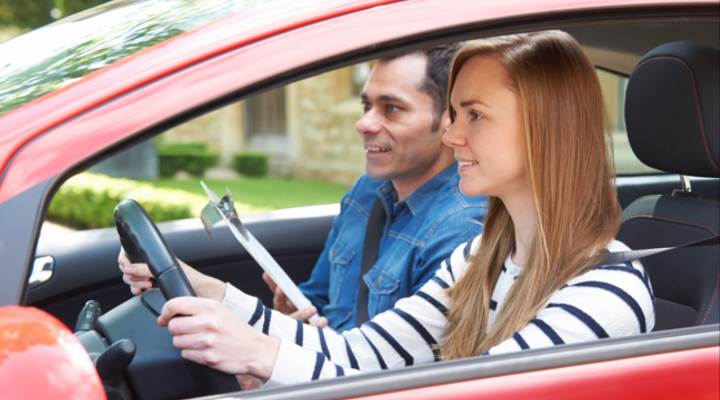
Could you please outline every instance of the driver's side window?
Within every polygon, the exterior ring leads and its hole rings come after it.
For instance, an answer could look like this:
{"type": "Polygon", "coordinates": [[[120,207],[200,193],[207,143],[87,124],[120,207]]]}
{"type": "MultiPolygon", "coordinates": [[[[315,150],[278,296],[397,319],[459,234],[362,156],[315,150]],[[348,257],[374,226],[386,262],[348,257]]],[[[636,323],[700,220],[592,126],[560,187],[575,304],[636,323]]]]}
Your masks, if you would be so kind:
{"type": "Polygon", "coordinates": [[[61,235],[69,230],[89,229],[113,226],[112,210],[123,198],[134,198],[142,203],[156,222],[198,217],[208,199],[198,181],[203,180],[215,193],[224,193],[227,186],[233,194],[238,212],[247,213],[316,205],[338,203],[346,191],[364,171],[364,155],[361,140],[353,125],[363,113],[359,94],[373,63],[368,62],[335,70],[264,92],[193,119],[101,162],[64,183],[52,200],[42,232],[43,236],[61,235]]]}

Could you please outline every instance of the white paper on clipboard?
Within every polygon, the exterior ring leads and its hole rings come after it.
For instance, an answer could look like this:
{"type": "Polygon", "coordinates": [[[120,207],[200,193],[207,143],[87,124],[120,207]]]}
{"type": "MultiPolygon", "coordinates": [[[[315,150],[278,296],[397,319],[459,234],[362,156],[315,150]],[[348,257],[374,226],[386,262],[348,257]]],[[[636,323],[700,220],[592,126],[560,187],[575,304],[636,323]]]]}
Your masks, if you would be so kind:
{"type": "MultiPolygon", "coordinates": [[[[210,202],[206,205],[201,214],[201,220],[212,238],[211,228],[219,222],[224,220],[234,236],[264,270],[282,290],[290,301],[300,310],[312,305],[281,267],[260,243],[241,223],[236,212],[230,191],[226,187],[226,195],[221,199],[201,181],[201,185],[210,198],[210,202]]],[[[315,315],[309,319],[313,322],[319,318],[315,315]]]]}

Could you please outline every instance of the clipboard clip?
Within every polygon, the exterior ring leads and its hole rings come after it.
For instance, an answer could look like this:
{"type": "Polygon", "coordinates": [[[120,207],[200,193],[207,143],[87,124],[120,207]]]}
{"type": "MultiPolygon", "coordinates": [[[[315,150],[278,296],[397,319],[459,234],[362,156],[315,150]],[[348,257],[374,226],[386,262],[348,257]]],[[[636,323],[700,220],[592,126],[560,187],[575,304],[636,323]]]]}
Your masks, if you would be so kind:
{"type": "Polygon", "coordinates": [[[208,234],[212,237],[211,229],[219,222],[223,220],[223,216],[227,218],[228,222],[235,226],[240,233],[246,240],[250,240],[248,232],[241,222],[236,211],[230,190],[226,186],[226,195],[220,198],[211,190],[207,186],[204,182],[200,181],[203,188],[210,199],[208,203],[203,209],[201,213],[200,218],[208,234]]]}

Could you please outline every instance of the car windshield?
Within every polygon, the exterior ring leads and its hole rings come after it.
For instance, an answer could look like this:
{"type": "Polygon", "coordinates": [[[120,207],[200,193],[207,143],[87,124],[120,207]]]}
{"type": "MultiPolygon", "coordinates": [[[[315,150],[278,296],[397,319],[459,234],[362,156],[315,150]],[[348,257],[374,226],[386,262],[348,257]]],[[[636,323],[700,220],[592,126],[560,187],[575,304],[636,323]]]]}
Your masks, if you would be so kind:
{"type": "Polygon", "coordinates": [[[0,45],[0,115],[7,113],[43,95],[66,86],[97,70],[144,49],[188,31],[203,26],[227,16],[272,1],[262,0],[116,0],[77,14],[4,43],[0,45]]]}

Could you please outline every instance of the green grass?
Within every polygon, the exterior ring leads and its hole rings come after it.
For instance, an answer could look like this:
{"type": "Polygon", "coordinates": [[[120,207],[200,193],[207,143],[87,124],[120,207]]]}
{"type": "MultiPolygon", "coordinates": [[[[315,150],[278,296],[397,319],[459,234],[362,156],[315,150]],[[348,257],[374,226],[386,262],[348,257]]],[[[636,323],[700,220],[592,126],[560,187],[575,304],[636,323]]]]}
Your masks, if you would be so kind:
{"type": "MultiPolygon", "coordinates": [[[[248,204],[253,207],[265,209],[280,209],[324,204],[339,203],[348,188],[341,185],[325,182],[296,179],[260,178],[245,177],[235,180],[215,180],[203,179],[206,185],[221,198],[225,193],[225,186],[229,187],[234,201],[248,204]]],[[[201,178],[196,178],[180,181],[168,178],[150,182],[155,188],[162,188],[177,189],[206,196],[199,182],[201,178]]]]}

